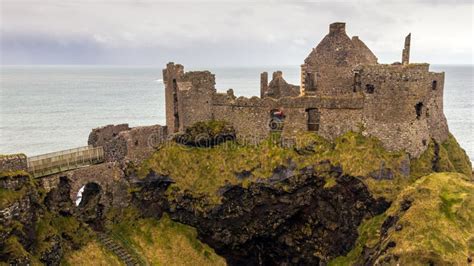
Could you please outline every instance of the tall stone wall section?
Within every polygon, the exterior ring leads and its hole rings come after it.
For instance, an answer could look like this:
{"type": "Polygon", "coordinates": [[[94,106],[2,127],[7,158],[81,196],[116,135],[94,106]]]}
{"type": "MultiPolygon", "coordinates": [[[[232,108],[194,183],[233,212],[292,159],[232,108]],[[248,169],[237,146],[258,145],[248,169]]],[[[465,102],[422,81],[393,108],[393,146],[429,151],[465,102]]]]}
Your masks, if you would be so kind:
{"type": "Polygon", "coordinates": [[[283,112],[285,116],[282,132],[283,136],[290,137],[295,135],[300,132],[308,130],[308,114],[307,110],[313,108],[318,109],[321,115],[321,125],[317,133],[325,137],[331,139],[345,132],[360,128],[362,116],[362,109],[364,104],[362,95],[356,94],[351,94],[347,97],[330,98],[306,97],[285,97],[277,99],[268,97],[264,98],[254,97],[250,98],[240,97],[236,98],[231,91],[226,94],[220,93],[216,93],[213,98],[212,107],[212,118],[218,120],[223,120],[233,124],[239,137],[248,139],[254,137],[258,139],[268,137],[271,131],[270,123],[272,110],[279,110],[283,112]]]}
{"type": "Polygon", "coordinates": [[[444,77],[444,73],[437,73],[429,72],[429,64],[413,64],[409,65],[387,65],[365,66],[360,70],[362,91],[365,95],[364,118],[366,132],[380,139],[389,150],[406,150],[412,155],[416,157],[424,151],[431,138],[441,142],[448,138],[448,126],[442,108],[442,101],[444,77]],[[434,83],[436,87],[432,88],[434,83]]]}
{"type": "Polygon", "coordinates": [[[166,124],[169,129],[169,132],[172,133],[179,131],[179,126],[180,122],[179,118],[180,110],[178,103],[178,82],[184,74],[184,66],[170,62],[167,65],[166,69],[163,70],[163,79],[165,87],[165,97],[166,119],[166,124]]]}
{"type": "Polygon", "coordinates": [[[24,170],[22,171],[27,171],[27,159],[26,155],[22,154],[13,154],[11,155],[0,155],[0,172],[15,171],[19,171],[24,170]]]}
{"type": "Polygon", "coordinates": [[[213,95],[216,91],[215,86],[215,76],[208,71],[198,71],[194,72],[186,72],[178,83],[178,102],[180,118],[180,130],[184,130],[185,125],[190,125],[200,121],[208,120],[212,118],[211,104],[213,95]]]}

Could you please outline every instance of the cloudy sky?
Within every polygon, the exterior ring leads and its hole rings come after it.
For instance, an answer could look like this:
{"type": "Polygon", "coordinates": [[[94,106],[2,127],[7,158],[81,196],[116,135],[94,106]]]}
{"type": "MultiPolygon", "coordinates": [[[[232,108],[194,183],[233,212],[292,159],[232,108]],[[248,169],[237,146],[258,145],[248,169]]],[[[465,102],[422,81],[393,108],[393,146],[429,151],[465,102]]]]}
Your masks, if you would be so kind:
{"type": "Polygon", "coordinates": [[[348,1],[191,1],[114,0],[1,0],[0,42],[1,64],[54,64],[163,65],[170,60],[190,66],[250,66],[299,65],[310,51],[325,35],[331,22],[342,21],[347,23],[347,32],[350,36],[359,35],[378,57],[380,63],[389,63],[400,60],[404,37],[407,33],[412,32],[412,61],[417,62],[460,64],[473,64],[473,19],[474,5],[471,0],[452,1],[446,0],[348,1]]]}

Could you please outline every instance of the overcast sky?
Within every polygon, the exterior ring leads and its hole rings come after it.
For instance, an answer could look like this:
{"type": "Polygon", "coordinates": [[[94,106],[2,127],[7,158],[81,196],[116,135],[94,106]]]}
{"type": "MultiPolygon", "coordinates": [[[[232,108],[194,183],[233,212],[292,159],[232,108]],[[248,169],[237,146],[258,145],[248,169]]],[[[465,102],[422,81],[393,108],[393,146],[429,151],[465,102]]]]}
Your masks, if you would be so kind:
{"type": "Polygon", "coordinates": [[[190,67],[203,66],[254,66],[299,65],[308,54],[327,33],[329,24],[336,21],[347,22],[346,29],[349,36],[358,35],[376,55],[381,63],[400,61],[405,34],[412,33],[411,61],[418,62],[461,64],[473,64],[473,4],[471,0],[455,1],[440,0],[412,1],[405,0],[391,1],[239,1],[177,1],[169,2],[145,0],[1,0],[0,44],[1,42],[1,64],[62,64],[163,65],[169,61],[178,62],[190,67]]]}

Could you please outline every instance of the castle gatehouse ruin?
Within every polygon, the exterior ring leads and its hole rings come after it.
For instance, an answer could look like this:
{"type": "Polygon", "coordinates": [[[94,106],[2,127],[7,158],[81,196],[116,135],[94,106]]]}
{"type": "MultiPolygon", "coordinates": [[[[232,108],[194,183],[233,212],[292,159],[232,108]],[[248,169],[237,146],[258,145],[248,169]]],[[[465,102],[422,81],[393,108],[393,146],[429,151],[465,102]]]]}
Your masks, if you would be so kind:
{"type": "Polygon", "coordinates": [[[236,130],[238,137],[250,137],[265,138],[274,130],[281,130],[283,136],[291,137],[302,131],[312,131],[328,139],[332,139],[348,131],[360,131],[364,134],[377,137],[388,150],[405,150],[413,157],[417,157],[426,149],[430,139],[441,142],[448,138],[448,127],[443,111],[443,99],[444,73],[429,72],[429,64],[414,64],[409,62],[411,35],[406,36],[401,63],[379,64],[377,58],[357,35],[351,38],[346,34],[345,23],[336,22],[330,25],[329,32],[309,54],[301,66],[301,82],[298,86],[286,82],[281,71],[273,73],[272,80],[268,83],[268,72],[261,73],[260,97],[236,97],[231,89],[223,93],[215,91],[215,77],[210,71],[199,71],[185,72],[182,65],[169,63],[163,71],[163,79],[165,84],[166,124],[169,133],[181,131],[198,121],[213,120],[223,120],[232,124],[236,130]]]}

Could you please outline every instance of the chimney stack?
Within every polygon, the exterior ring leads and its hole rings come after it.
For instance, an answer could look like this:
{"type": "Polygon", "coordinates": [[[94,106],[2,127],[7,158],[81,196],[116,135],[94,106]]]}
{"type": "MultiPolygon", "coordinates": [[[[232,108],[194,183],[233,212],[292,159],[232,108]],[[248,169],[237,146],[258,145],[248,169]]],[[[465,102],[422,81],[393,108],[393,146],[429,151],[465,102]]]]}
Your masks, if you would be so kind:
{"type": "Polygon", "coordinates": [[[336,22],[331,24],[330,23],[329,32],[331,34],[337,34],[344,33],[345,35],[345,23],[343,22],[336,22]]]}
{"type": "Polygon", "coordinates": [[[409,63],[410,51],[411,33],[407,35],[405,39],[404,48],[402,54],[402,65],[408,65],[409,63]]]}

